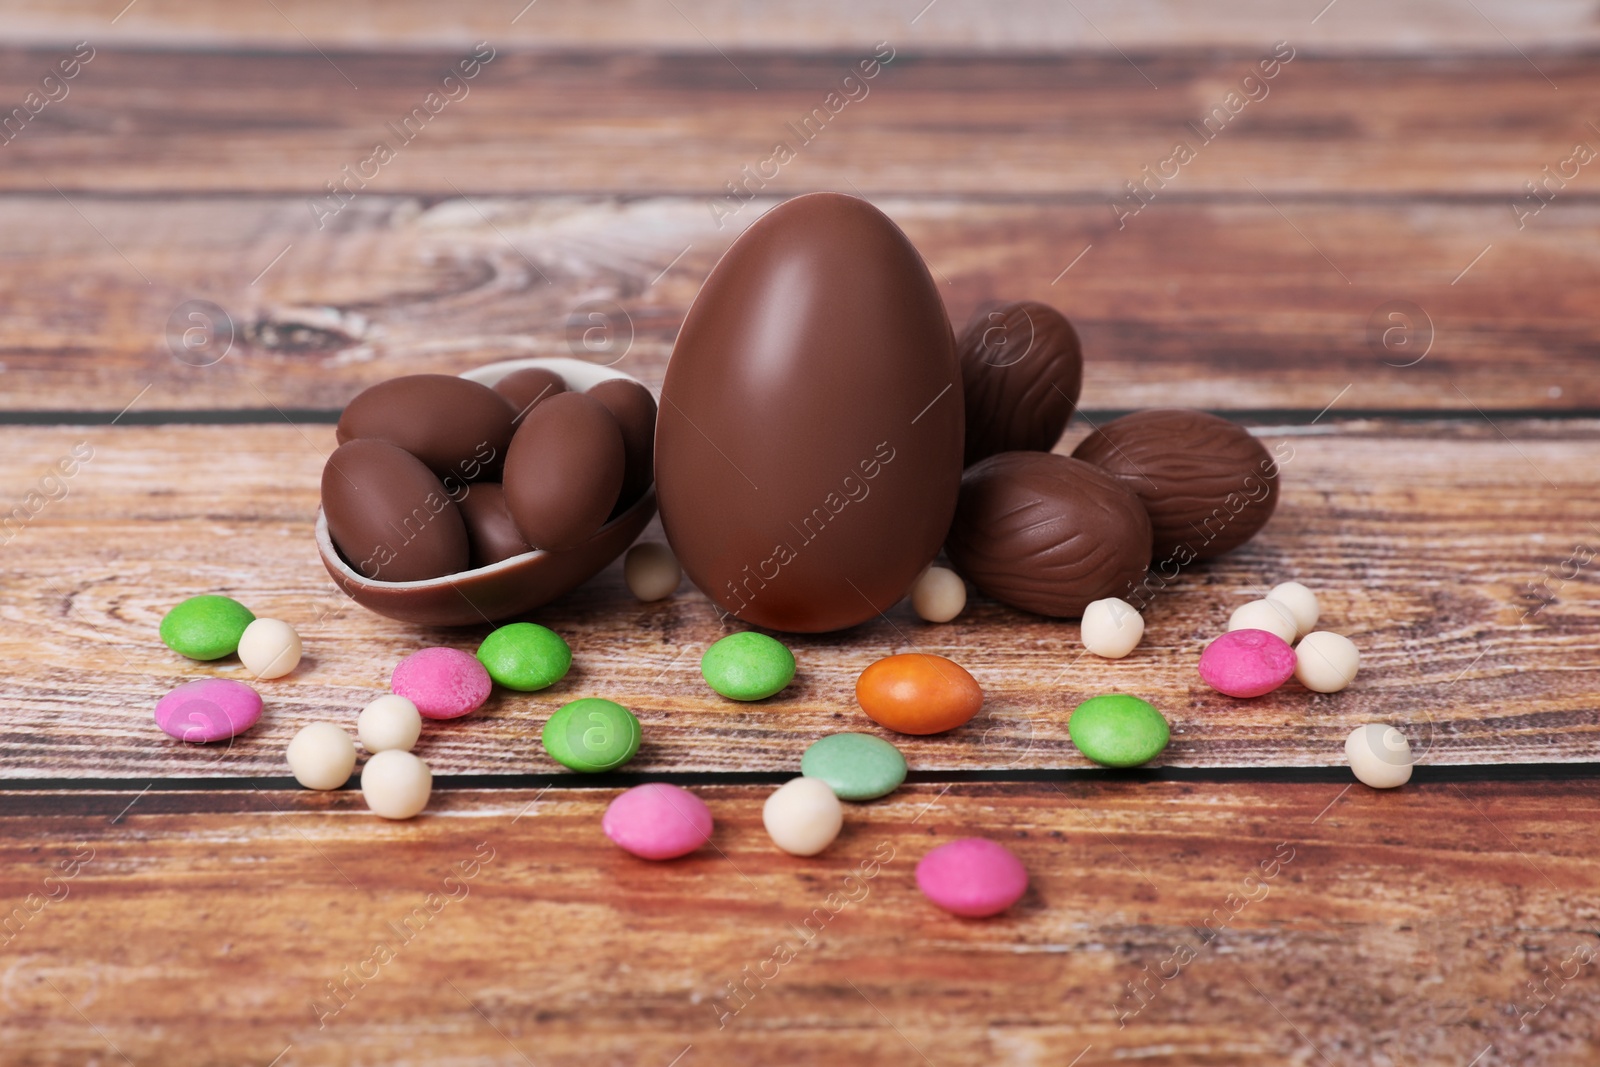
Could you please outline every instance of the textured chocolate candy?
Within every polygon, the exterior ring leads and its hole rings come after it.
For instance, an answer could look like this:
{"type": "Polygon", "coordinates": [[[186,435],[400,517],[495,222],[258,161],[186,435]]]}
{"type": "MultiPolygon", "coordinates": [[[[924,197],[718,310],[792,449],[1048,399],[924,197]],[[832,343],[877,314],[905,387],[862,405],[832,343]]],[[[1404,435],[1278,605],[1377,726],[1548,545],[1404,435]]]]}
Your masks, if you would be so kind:
{"type": "Polygon", "coordinates": [[[537,404],[550,397],[567,391],[565,380],[555,372],[545,367],[530,367],[512,372],[495,383],[492,389],[506,400],[515,413],[515,424],[519,426],[528,412],[537,404]]]}
{"type": "Polygon", "coordinates": [[[532,409],[517,430],[507,456],[504,483],[505,503],[518,529],[531,546],[548,550],[568,549],[580,544],[604,525],[618,499],[625,471],[625,452],[621,430],[604,405],[588,395],[568,392],[549,398],[532,409]]]}
{"type": "Polygon", "coordinates": [[[1216,557],[1246,542],[1264,526],[1275,509],[1279,490],[1277,464],[1260,442],[1241,426],[1220,417],[1190,409],[1148,409],[1108,422],[1080,443],[1072,455],[1103,468],[1141,498],[1152,520],[1154,556],[1183,565],[1191,560],[1216,557]]]}
{"type": "Polygon", "coordinates": [[[466,529],[457,505],[437,476],[419,459],[390,443],[362,438],[337,447],[324,466],[321,482],[322,505],[331,539],[351,567],[366,578],[389,582],[406,582],[438,577],[466,569],[470,558],[466,529]]]}
{"type": "Polygon", "coordinates": [[[618,512],[627,508],[647,490],[653,481],[654,440],[657,409],[655,401],[646,387],[635,380],[624,378],[612,378],[599,383],[586,391],[588,395],[603,404],[616,420],[623,437],[625,457],[625,470],[623,484],[616,506],[618,512]]]}
{"type": "Polygon", "coordinates": [[[954,510],[960,477],[963,427],[962,386],[953,337],[939,294],[920,256],[893,222],[865,201],[832,192],[788,200],[753,223],[729,249],[702,287],[681,329],[663,384],[656,440],[656,491],[665,533],[689,577],[724,610],[756,625],[795,633],[835,630],[873,618],[902,598],[939,549],[954,510]]]}
{"type": "Polygon", "coordinates": [[[1007,451],[970,467],[963,477],[957,513],[946,548],[954,567],[988,596],[1010,606],[1048,616],[1078,617],[1092,600],[1125,595],[1144,578],[1150,557],[1151,525],[1139,498],[1110,474],[1088,463],[1051,453],[1007,451]]]}
{"type": "Polygon", "coordinates": [[[497,478],[513,432],[511,406],[491,388],[466,379],[442,374],[421,374],[394,378],[374,385],[352,399],[340,417],[335,435],[340,444],[359,439],[381,440],[410,452],[454,488],[455,482],[497,478]]]}
{"type": "Polygon", "coordinates": [[[1013,450],[1049,451],[1056,444],[1075,410],[1083,382],[1080,340],[1068,320],[1052,307],[1032,300],[979,309],[958,341],[965,397],[966,425],[965,462],[968,466],[993,454],[1013,450]]]}
{"type": "Polygon", "coordinates": [[[506,506],[503,488],[499,483],[479,483],[469,487],[459,504],[469,542],[471,567],[483,567],[531,551],[531,547],[516,527],[506,506]]]}

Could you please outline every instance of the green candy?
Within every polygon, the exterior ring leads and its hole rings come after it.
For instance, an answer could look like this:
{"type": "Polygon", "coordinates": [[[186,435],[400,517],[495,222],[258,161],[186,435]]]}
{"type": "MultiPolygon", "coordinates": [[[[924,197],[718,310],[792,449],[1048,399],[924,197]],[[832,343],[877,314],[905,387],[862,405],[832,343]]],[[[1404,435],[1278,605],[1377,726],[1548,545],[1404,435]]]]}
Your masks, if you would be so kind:
{"type": "Polygon", "coordinates": [[[547,628],[533,623],[521,622],[499,627],[486,637],[475,655],[495,682],[509,689],[528,692],[546,688],[565,676],[570,668],[572,655],[570,647],[559,635],[547,628]]]}
{"type": "Polygon", "coordinates": [[[800,767],[803,776],[817,778],[828,784],[840,799],[855,801],[869,800],[888,795],[904,781],[907,771],[906,760],[895,745],[876,736],[862,733],[840,733],[823,737],[809,747],[802,756],[800,767]]]}
{"type": "Polygon", "coordinates": [[[1145,701],[1127,694],[1111,694],[1095,697],[1078,705],[1068,721],[1069,734],[1076,747],[1090,760],[1110,767],[1131,767],[1145,763],[1161,753],[1169,742],[1170,732],[1168,723],[1157,709],[1145,701]]]}
{"type": "Polygon", "coordinates": [[[624,764],[636,754],[642,736],[639,720],[627,709],[611,701],[598,698],[583,698],[560,707],[546,723],[541,738],[545,750],[554,760],[575,771],[590,773],[608,771],[624,764]]]}
{"type": "Polygon", "coordinates": [[[741,701],[761,700],[782,690],[793,678],[796,668],[795,659],[789,649],[775,639],[756,632],[743,632],[730,635],[714,643],[704,654],[701,663],[702,674],[710,687],[724,697],[741,701]]]}
{"type": "Polygon", "coordinates": [[[189,658],[204,661],[215,660],[235,653],[245,629],[255,618],[254,614],[242,604],[228,597],[219,595],[200,595],[188,599],[172,608],[162,619],[159,629],[161,639],[169,648],[189,658]]]}

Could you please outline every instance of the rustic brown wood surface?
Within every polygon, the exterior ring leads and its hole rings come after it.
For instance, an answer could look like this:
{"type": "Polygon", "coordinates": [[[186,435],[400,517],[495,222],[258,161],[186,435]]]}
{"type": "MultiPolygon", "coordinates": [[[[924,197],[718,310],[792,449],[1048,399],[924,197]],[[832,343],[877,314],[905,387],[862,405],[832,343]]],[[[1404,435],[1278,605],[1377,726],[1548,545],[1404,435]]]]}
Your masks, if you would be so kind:
{"type": "Polygon", "coordinates": [[[0,518],[0,1045],[0,1064],[969,1064],[1591,1064],[1600,1059],[1595,761],[1600,752],[1600,615],[1595,606],[1600,389],[1595,152],[1600,142],[1600,25],[1581,3],[1277,4],[834,0],[782,7],[718,0],[357,4],[67,0],[47,7],[0,3],[0,518]],[[1281,508],[1260,538],[1155,594],[1145,646],[1120,663],[1079,656],[1077,624],[1033,619],[980,598],[952,625],[921,624],[905,605],[847,634],[792,638],[802,671],[785,695],[757,707],[720,701],[700,681],[699,652],[724,631],[698,591],[641,606],[613,568],[536,616],[570,638],[578,659],[561,685],[428,730],[418,748],[439,777],[428,812],[407,824],[374,819],[354,789],[318,795],[289,786],[282,748],[307,721],[352,721],[402,655],[430,642],[472,648],[488,627],[434,631],[386,621],[344,601],[318,563],[309,532],[334,411],[375,380],[520,356],[572,354],[593,310],[611,330],[599,358],[658,385],[680,320],[720,252],[765,207],[813,188],[864,194],[895,218],[926,257],[958,325],[990,298],[1047,300],[1081,328],[1089,415],[1174,403],[1234,412],[1286,459],[1281,508]],[[820,734],[869,725],[852,700],[855,674],[878,656],[915,647],[960,659],[987,688],[986,713],[948,737],[899,739],[916,776],[890,799],[851,808],[837,845],[809,861],[775,852],[760,824],[761,802],[820,734]],[[242,668],[182,662],[155,638],[165,608],[195,592],[225,592],[301,628],[308,657],[291,677],[263,683],[264,721],[229,745],[182,747],[152,727],[152,702],[178,681],[242,668]],[[1319,590],[1326,625],[1358,640],[1364,668],[1349,691],[1229,701],[1199,684],[1193,663],[1235,605],[1290,577],[1319,590]],[[603,840],[598,820],[619,786],[671,772],[706,798],[719,823],[711,848],[666,866],[634,861],[603,840]],[[969,833],[1002,839],[1030,869],[1029,895],[997,920],[954,920],[920,898],[912,870],[929,847],[969,833]],[[624,780],[575,780],[541,753],[537,729],[562,701],[602,693],[638,710],[646,741],[624,780]],[[1150,697],[1174,725],[1157,775],[1096,772],[1069,743],[1065,718],[1084,696],[1121,689],[1150,697]],[[1400,725],[1422,758],[1415,782],[1378,794],[1341,773],[1343,736],[1368,720],[1400,725]],[[402,145],[394,130],[480,39],[496,49],[477,78],[402,145]],[[805,143],[792,129],[882,40],[895,57],[805,143]],[[1218,130],[1194,132],[1282,39],[1295,56],[1218,130]],[[82,40],[94,53],[62,90],[41,79],[82,40]],[[382,141],[398,148],[340,199],[327,197],[382,141]],[[58,96],[19,124],[13,110],[41,89],[58,96]]]}
{"type": "MultiPolygon", "coordinates": [[[[751,706],[717,698],[699,676],[700,654],[727,630],[706,598],[687,584],[669,601],[642,606],[625,590],[618,566],[532,617],[566,635],[576,652],[574,672],[547,692],[497,695],[481,715],[428,729],[420,750],[438,773],[557,772],[536,737],[550,711],[579,695],[605,695],[639,711],[646,730],[633,770],[794,770],[806,745],[827,731],[873,727],[853,701],[856,674],[883,654],[922,649],[962,661],[987,689],[985,713],[947,736],[896,739],[916,769],[1086,767],[1065,733],[1069,710],[1094,693],[1128,690],[1153,700],[1172,718],[1175,737],[1160,762],[1174,766],[1342,765],[1344,735],[1366,720],[1405,725],[1432,764],[1591,761],[1600,753],[1594,681],[1600,666],[1600,617],[1593,608],[1594,570],[1573,553],[1600,541],[1594,522],[1596,422],[1338,423],[1331,416],[1311,425],[1260,428],[1283,468],[1281,506],[1267,529],[1244,549],[1151,586],[1145,645],[1121,662],[1083,655],[1076,623],[1031,617],[980,598],[951,625],[921,623],[904,603],[883,619],[840,634],[786,637],[801,662],[797,682],[777,698],[751,706]],[[1321,591],[1324,627],[1351,635],[1363,652],[1362,674],[1351,690],[1316,696],[1294,684],[1258,701],[1231,700],[1206,688],[1194,671],[1199,652],[1238,605],[1293,577],[1321,591]]],[[[343,599],[318,560],[311,535],[320,467],[334,440],[331,426],[9,427],[0,432],[5,484],[28,485],[75,448],[94,450],[59,501],[49,503],[0,553],[7,598],[0,639],[10,669],[0,682],[7,715],[0,773],[13,778],[282,775],[283,746],[302,724],[323,719],[353,723],[355,711],[383,690],[398,659],[431,643],[473,649],[490,627],[431,630],[380,618],[343,599]],[[234,658],[208,666],[183,661],[155,638],[161,614],[197,591],[225,592],[302,630],[308,659],[291,677],[259,684],[269,709],[260,726],[226,746],[169,745],[150,722],[155,699],[176,683],[205,675],[245,676],[234,658]]]]}
{"type": "Polygon", "coordinates": [[[0,974],[0,1035],[8,1064],[661,1064],[1223,1064],[1252,1067],[1289,1063],[1592,1064],[1600,1043],[1594,793],[1541,783],[1437,783],[1384,794],[1330,782],[1270,785],[1165,783],[910,786],[884,802],[852,807],[845,835],[822,857],[798,860],[773,850],[758,821],[765,788],[703,788],[719,825],[710,848],[664,866],[636,860],[607,843],[598,827],[610,790],[451,791],[410,824],[373,819],[355,795],[255,791],[0,794],[0,903],[14,911],[0,974]],[[916,892],[913,868],[930,847],[973,832],[1001,838],[1030,868],[1031,888],[1014,910],[992,921],[958,920],[935,910],[916,892]]]}
{"type": "MultiPolygon", "coordinates": [[[[300,198],[63,197],[51,193],[0,197],[1,409],[123,410],[174,409],[338,409],[363,387],[401,372],[462,370],[493,359],[578,353],[659,384],[679,324],[700,283],[737,232],[775,200],[765,198],[718,227],[702,198],[359,197],[323,232],[300,198]]],[[[1087,362],[1084,405],[1123,410],[1178,403],[1217,409],[1303,409],[1308,419],[1339,396],[1343,410],[1599,409],[1599,279],[1592,252],[1600,240],[1600,206],[1557,200],[1519,231],[1503,200],[1264,200],[1242,186],[1245,198],[1154,200],[1120,230],[1104,196],[1045,203],[898,197],[878,200],[927,257],[958,329],[984,300],[1036,298],[1060,307],[1081,330],[1087,362]]]]}

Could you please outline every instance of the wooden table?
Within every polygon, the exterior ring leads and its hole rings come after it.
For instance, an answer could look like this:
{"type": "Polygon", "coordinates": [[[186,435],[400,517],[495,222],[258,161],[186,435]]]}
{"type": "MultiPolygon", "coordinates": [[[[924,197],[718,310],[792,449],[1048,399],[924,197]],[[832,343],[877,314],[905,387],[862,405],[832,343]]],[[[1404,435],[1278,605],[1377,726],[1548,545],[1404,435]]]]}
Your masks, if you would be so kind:
{"type": "Polygon", "coordinates": [[[1600,169],[1600,96],[1595,25],[1569,4],[1181,5],[927,5],[860,0],[788,12],[721,3],[361,4],[77,1],[34,12],[6,0],[0,114],[40,91],[0,148],[0,652],[0,1064],[598,1064],[1591,1064],[1600,1059],[1600,861],[1596,861],[1600,365],[1600,169]],[[1083,412],[1061,449],[1113,414],[1152,405],[1196,405],[1235,417],[1288,456],[1278,515],[1244,550],[1182,574],[1150,606],[1145,647],[1120,663],[1080,657],[1076,624],[1035,620],[980,598],[949,626],[921,624],[904,606],[849,633],[792,639],[802,671],[784,696],[753,708],[719,701],[698,680],[698,653],[722,631],[701,594],[641,606],[612,569],[538,615],[578,651],[567,681],[427,732],[419,748],[437,775],[427,814],[401,825],[372,818],[354,790],[315,795],[284,776],[283,745],[307,721],[352,721],[401,655],[429,643],[472,647],[484,631],[421,630],[370,615],[339,596],[311,544],[317,480],[340,406],[373,381],[516,356],[579,354],[591,310],[611,331],[603,358],[658,386],[676,329],[701,280],[741,227],[783,197],[820,188],[862,194],[896,218],[928,260],[958,324],[988,298],[1047,300],[1078,324],[1088,359],[1083,412]],[[760,802],[820,734],[863,727],[852,681],[876,657],[914,647],[967,663],[989,694],[983,716],[950,736],[902,740],[914,774],[892,798],[851,808],[839,843],[809,861],[775,852],[759,824],[760,802]],[[301,629],[308,657],[293,676],[261,686],[269,708],[260,726],[226,746],[181,747],[152,727],[152,701],[178,681],[242,668],[181,663],[155,637],[164,610],[194,592],[224,592],[301,629]],[[1198,683],[1194,658],[1236,605],[1287,578],[1319,590],[1326,625],[1357,640],[1364,670],[1346,693],[1228,701],[1198,683]],[[679,781],[705,796],[719,822],[712,848],[664,867],[631,860],[602,839],[598,818],[617,789],[642,780],[679,781]],[[966,833],[1003,840],[1030,868],[1030,893],[1003,918],[956,921],[919,898],[911,871],[927,848],[966,833]],[[626,774],[578,780],[542,755],[537,728],[560,702],[599,692],[638,710],[647,740],[626,774]],[[1144,694],[1172,718],[1174,741],[1152,770],[1114,775],[1088,766],[1065,735],[1072,706],[1108,689],[1144,694]],[[1393,722],[1423,756],[1411,785],[1382,794],[1351,783],[1341,739],[1364,721],[1393,722]],[[775,175],[761,164],[834,89],[851,95],[775,175]],[[870,82],[843,83],[854,64],[889,57],[870,82]],[[476,77],[443,81],[472,52],[476,77]]]}

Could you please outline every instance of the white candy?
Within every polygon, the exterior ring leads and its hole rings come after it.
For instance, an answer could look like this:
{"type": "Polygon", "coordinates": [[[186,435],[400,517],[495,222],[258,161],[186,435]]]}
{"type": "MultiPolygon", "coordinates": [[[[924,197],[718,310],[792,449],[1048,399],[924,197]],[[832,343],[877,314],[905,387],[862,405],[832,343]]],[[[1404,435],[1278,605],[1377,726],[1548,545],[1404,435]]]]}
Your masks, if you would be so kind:
{"type": "Polygon", "coordinates": [[[343,786],[352,774],[357,756],[355,745],[345,730],[334,723],[320,722],[307,725],[297,732],[287,748],[286,757],[292,773],[301,786],[316,790],[332,790],[343,786]]]}
{"type": "Polygon", "coordinates": [[[1086,649],[1095,655],[1111,659],[1120,659],[1129,654],[1142,640],[1145,625],[1141,615],[1129,602],[1118,598],[1107,598],[1091,602],[1085,609],[1081,622],[1081,636],[1086,649]]]}
{"type": "Polygon", "coordinates": [[[911,594],[912,606],[917,615],[926,621],[937,623],[947,622],[955,618],[965,607],[967,596],[965,583],[954,571],[941,567],[934,566],[928,568],[914,585],[911,594]]]}
{"type": "Polygon", "coordinates": [[[1270,632],[1291,644],[1296,640],[1298,629],[1294,616],[1287,605],[1273,600],[1263,599],[1245,603],[1232,613],[1227,628],[1230,632],[1242,629],[1254,629],[1270,632]]]}
{"type": "Polygon", "coordinates": [[[392,750],[410,751],[416,744],[422,728],[422,719],[416,705],[408,698],[395,694],[386,694],[375,699],[363,708],[358,718],[358,736],[363,746],[371,753],[392,750]]]}
{"type": "Polygon", "coordinates": [[[668,546],[654,542],[642,542],[629,549],[624,559],[624,578],[631,592],[641,601],[650,602],[660,600],[672,594],[679,586],[682,576],[681,567],[668,546]]]}
{"type": "Polygon", "coordinates": [[[1301,583],[1291,581],[1278,584],[1269,591],[1267,599],[1279,602],[1288,607],[1295,621],[1298,635],[1302,637],[1312,631],[1320,616],[1320,605],[1315,593],[1301,583]]]}
{"type": "Polygon", "coordinates": [[[294,671],[302,656],[302,642],[294,628],[284,621],[265,618],[258,618],[248,624],[241,637],[238,647],[238,656],[244,667],[258,679],[274,679],[294,671]]]}
{"type": "Polygon", "coordinates": [[[1413,760],[1408,740],[1395,728],[1380,724],[1368,724],[1356,728],[1346,739],[1345,750],[1356,778],[1370,787],[1380,789],[1397,787],[1406,783],[1412,775],[1413,760]]]}
{"type": "Polygon", "coordinates": [[[841,830],[843,816],[842,805],[831,787],[820,778],[801,777],[790,780],[768,797],[763,808],[763,823],[772,840],[781,849],[796,856],[810,856],[819,853],[835,840],[841,830]]]}
{"type": "Polygon", "coordinates": [[[368,806],[375,814],[388,819],[408,819],[421,812],[426,805],[431,791],[431,772],[426,763],[409,752],[401,750],[384,750],[370,757],[362,770],[361,789],[368,806]]]}
{"type": "Polygon", "coordinates": [[[1318,631],[1307,635],[1296,648],[1296,677],[1306,689],[1322,693],[1331,693],[1343,690],[1355,677],[1359,667],[1359,651],[1348,638],[1328,631],[1318,631]]]}

